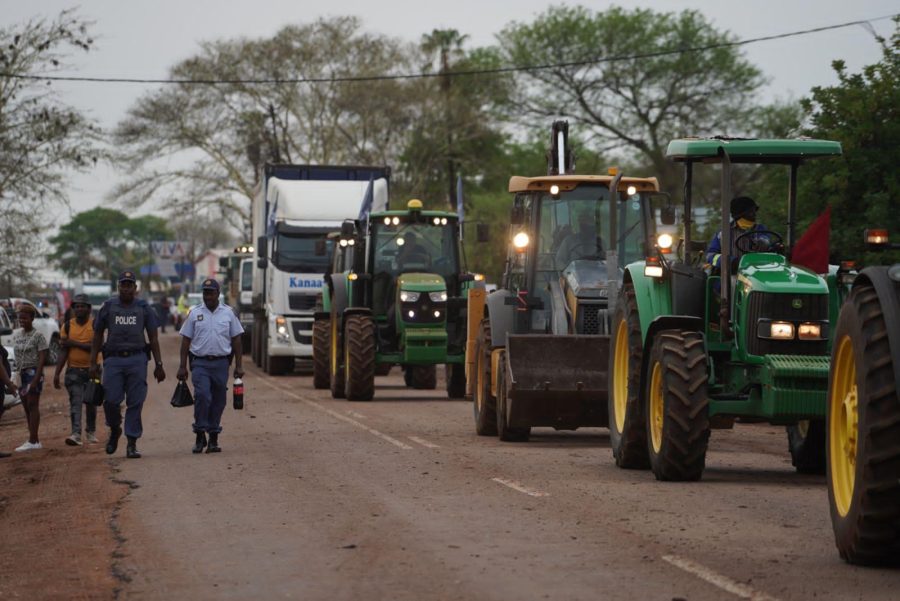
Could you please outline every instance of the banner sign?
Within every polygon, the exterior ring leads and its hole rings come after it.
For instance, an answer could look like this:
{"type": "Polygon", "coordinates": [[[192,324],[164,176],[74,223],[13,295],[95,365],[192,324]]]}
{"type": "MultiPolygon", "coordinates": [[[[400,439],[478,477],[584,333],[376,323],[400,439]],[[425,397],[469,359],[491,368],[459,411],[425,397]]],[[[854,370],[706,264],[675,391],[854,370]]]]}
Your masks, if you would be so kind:
{"type": "Polygon", "coordinates": [[[189,256],[190,252],[190,243],[186,241],[151,241],[151,250],[154,256],[162,258],[181,258],[189,256]]]}

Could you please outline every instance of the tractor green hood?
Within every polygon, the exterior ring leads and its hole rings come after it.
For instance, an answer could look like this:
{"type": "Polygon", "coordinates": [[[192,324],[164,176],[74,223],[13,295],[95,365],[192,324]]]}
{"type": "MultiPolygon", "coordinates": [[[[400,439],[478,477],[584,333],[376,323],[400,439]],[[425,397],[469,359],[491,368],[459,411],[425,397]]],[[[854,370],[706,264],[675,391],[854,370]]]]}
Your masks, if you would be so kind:
{"type": "Polygon", "coordinates": [[[825,279],[805,268],[789,265],[784,256],[773,253],[748,253],[741,258],[738,274],[738,282],[750,291],[793,294],[828,294],[828,289],[825,279]]]}
{"type": "Polygon", "coordinates": [[[446,290],[446,284],[443,277],[434,274],[420,273],[406,273],[398,276],[398,282],[397,289],[402,290],[420,292],[430,292],[446,290]]]}

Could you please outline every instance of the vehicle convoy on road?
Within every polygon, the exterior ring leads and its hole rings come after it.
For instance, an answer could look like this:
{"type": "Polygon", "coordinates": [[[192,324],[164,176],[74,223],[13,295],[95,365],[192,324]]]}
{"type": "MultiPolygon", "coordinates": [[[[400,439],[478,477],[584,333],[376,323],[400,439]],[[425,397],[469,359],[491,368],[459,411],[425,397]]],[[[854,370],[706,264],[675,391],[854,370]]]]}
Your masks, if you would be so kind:
{"type": "Polygon", "coordinates": [[[463,398],[465,391],[464,365],[467,325],[465,297],[468,289],[482,284],[474,274],[465,272],[462,257],[462,237],[459,216],[453,212],[425,210],[420,200],[409,200],[406,210],[373,211],[359,221],[355,237],[350,222],[342,229],[340,243],[347,248],[336,256],[326,295],[329,311],[317,314],[319,332],[328,327],[329,383],[333,397],[354,400],[372,400],[375,391],[374,378],[377,372],[385,373],[393,365],[402,365],[406,385],[420,389],[435,389],[437,381],[436,365],[444,364],[446,371],[446,389],[449,398],[463,398]]]}
{"type": "MultiPolygon", "coordinates": [[[[853,564],[895,564],[900,562],[900,262],[889,266],[871,266],[863,269],[855,279],[847,302],[843,305],[835,328],[827,412],[828,495],[835,540],[841,557],[853,564]]],[[[869,247],[900,249],[900,244],[890,244],[885,230],[867,230],[866,235],[869,247]]]]}
{"type": "Polygon", "coordinates": [[[795,240],[797,173],[804,160],[841,155],[840,143],[822,140],[749,140],[688,138],[671,141],[666,152],[670,159],[686,163],[683,238],[673,250],[671,237],[650,249],[646,259],[627,265],[613,323],[610,369],[613,375],[609,416],[612,449],[617,465],[624,468],[651,468],[659,480],[698,480],[703,472],[711,427],[732,427],[736,417],[788,426],[789,446],[793,463],[799,471],[824,472],[824,424],[829,363],[829,311],[838,306],[838,280],[789,263],[795,240]],[[732,163],[785,165],[789,168],[788,227],[786,246],[778,233],[757,228],[732,239],[730,210],[732,163]],[[705,270],[704,243],[692,240],[692,180],[694,163],[714,163],[721,167],[721,272],[705,270]]]}
{"type": "Polygon", "coordinates": [[[253,201],[251,220],[258,259],[253,268],[252,301],[253,321],[251,351],[254,362],[270,374],[282,374],[292,369],[296,358],[311,359],[314,313],[317,298],[321,292],[329,254],[327,234],[338,230],[343,219],[357,215],[368,186],[372,185],[373,211],[387,208],[389,167],[266,164],[259,189],[253,201]]]}
{"type": "Polygon", "coordinates": [[[568,126],[562,121],[553,123],[548,176],[530,178],[513,176],[508,190],[515,195],[511,214],[510,239],[502,285],[486,297],[477,290],[469,295],[470,341],[467,358],[467,388],[473,398],[475,426],[478,435],[497,435],[505,441],[527,441],[533,426],[549,426],[560,429],[607,425],[609,326],[610,300],[615,298],[616,281],[620,278],[620,266],[644,256],[646,241],[652,237],[655,228],[650,199],[659,196],[657,178],[638,178],[616,175],[574,175],[574,158],[567,146],[568,126]]]}

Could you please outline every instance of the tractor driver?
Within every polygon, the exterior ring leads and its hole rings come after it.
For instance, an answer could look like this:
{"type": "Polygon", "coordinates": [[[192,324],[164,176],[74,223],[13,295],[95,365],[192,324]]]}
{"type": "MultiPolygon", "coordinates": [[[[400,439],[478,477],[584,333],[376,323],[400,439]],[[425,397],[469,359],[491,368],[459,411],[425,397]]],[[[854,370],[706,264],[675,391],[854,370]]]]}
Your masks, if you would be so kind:
{"type": "Polygon", "coordinates": [[[556,251],[555,259],[558,266],[565,267],[572,261],[581,258],[598,258],[602,256],[602,242],[598,234],[595,223],[591,216],[578,221],[578,231],[571,233],[563,239],[556,251]]]}
{"type": "Polygon", "coordinates": [[[403,272],[411,270],[426,270],[430,267],[431,259],[430,254],[424,246],[418,243],[418,239],[415,233],[410,231],[405,233],[398,241],[403,240],[400,250],[396,257],[397,267],[399,272],[403,272]]]}
{"type": "MultiPolygon", "coordinates": [[[[731,230],[731,250],[730,254],[734,270],[740,257],[744,253],[736,247],[735,242],[738,237],[750,231],[768,231],[767,227],[756,222],[758,206],[753,199],[747,196],[740,196],[732,199],[730,205],[730,211],[732,219],[730,226],[731,230]]],[[[713,272],[717,272],[720,268],[720,261],[722,252],[721,241],[721,230],[715,234],[709,244],[706,253],[706,259],[713,272]]],[[[769,236],[760,233],[760,242],[771,243],[769,236]]]]}

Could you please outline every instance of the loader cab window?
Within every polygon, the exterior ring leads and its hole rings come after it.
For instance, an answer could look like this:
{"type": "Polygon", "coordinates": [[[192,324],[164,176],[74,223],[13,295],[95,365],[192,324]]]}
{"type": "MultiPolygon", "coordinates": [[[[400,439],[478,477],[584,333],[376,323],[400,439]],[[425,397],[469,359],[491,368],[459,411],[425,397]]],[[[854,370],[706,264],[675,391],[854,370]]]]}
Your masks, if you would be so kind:
{"type": "Polygon", "coordinates": [[[327,232],[320,232],[298,231],[299,228],[283,227],[280,224],[276,232],[272,254],[272,261],[275,267],[283,271],[324,274],[329,264],[329,259],[334,241],[327,238],[327,232]]]}
{"type": "Polygon", "coordinates": [[[598,185],[583,185],[573,190],[562,192],[558,199],[546,194],[542,200],[540,220],[540,233],[537,250],[537,271],[558,273],[565,269],[571,262],[581,260],[603,260],[605,256],[606,240],[608,233],[609,192],[607,187],[598,185]]]}

